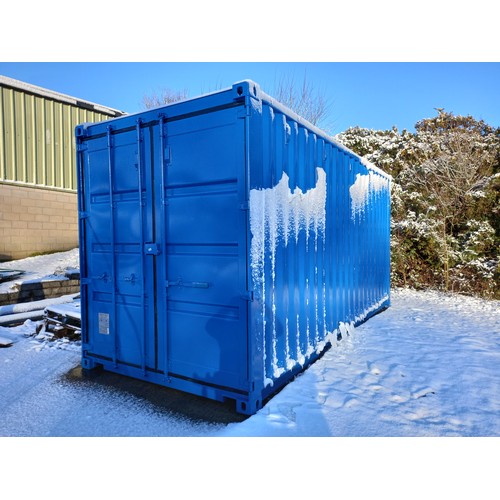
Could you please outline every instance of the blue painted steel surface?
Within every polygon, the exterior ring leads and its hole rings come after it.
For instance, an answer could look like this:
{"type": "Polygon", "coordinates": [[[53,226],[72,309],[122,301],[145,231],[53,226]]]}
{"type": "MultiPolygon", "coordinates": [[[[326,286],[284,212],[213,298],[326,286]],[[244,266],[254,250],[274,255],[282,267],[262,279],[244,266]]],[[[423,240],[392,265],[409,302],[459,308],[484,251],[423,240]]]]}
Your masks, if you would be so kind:
{"type": "Polygon", "coordinates": [[[76,128],[79,187],[81,281],[82,287],[82,367],[91,369],[99,365],[105,369],[218,400],[235,399],[238,412],[251,414],[351,326],[361,322],[389,305],[389,220],[390,178],[263,93],[255,83],[247,81],[213,94],[97,124],[83,124],[76,128]]]}

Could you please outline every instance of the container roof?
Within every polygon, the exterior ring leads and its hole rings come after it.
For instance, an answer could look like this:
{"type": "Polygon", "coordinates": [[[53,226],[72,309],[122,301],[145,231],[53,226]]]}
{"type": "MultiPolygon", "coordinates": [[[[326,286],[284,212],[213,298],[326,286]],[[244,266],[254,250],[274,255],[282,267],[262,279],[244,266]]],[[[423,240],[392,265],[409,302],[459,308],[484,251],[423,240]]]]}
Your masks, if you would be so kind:
{"type": "Polygon", "coordinates": [[[73,105],[82,108],[98,112],[114,117],[125,115],[126,113],[122,111],[98,104],[88,101],[80,99],[45,88],[34,85],[2,75],[0,75],[0,86],[6,87],[22,91],[31,94],[39,96],[56,101],[73,105]]]}

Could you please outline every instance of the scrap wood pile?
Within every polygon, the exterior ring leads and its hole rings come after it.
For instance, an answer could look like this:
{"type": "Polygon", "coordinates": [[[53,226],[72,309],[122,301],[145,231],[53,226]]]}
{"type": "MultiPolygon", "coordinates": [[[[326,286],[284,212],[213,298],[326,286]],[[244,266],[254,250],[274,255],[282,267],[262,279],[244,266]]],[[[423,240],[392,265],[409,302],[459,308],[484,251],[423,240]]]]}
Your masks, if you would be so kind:
{"type": "Polygon", "coordinates": [[[61,304],[56,304],[48,306],[44,309],[44,316],[42,321],[37,330],[37,334],[43,334],[47,337],[63,338],[67,338],[71,340],[75,340],[80,339],[81,329],[80,300],[78,295],[73,301],[61,304]]]}
{"type": "MultiPolygon", "coordinates": [[[[78,313],[79,311],[79,293],[77,294],[70,294],[50,299],[0,306],[0,326],[8,327],[23,324],[26,320],[30,320],[34,321],[43,319],[46,314],[46,310],[65,304],[70,304],[78,302],[78,313]]],[[[73,304],[73,309],[77,307],[73,304]]],[[[73,312],[72,317],[76,314],[73,312]]]]}

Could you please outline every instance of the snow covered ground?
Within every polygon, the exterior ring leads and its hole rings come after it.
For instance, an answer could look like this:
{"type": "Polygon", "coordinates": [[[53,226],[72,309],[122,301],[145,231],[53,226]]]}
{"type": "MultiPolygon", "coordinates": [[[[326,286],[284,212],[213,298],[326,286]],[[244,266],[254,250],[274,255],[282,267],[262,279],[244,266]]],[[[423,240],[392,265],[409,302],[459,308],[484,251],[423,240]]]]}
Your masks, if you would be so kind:
{"type": "MultiPolygon", "coordinates": [[[[35,439],[34,449],[27,450],[27,441],[11,440],[7,437],[132,437],[236,438],[227,440],[175,440],[173,444],[157,439],[141,444],[113,440],[113,458],[125,471],[139,455],[159,453],[164,463],[186,466],[189,471],[210,465],[216,447],[229,457],[223,468],[245,481],[244,467],[257,467],[264,476],[287,464],[315,477],[291,478],[292,499],[307,494],[313,482],[324,476],[325,466],[329,467],[325,481],[356,481],[356,471],[371,479],[372,488],[380,486],[388,491],[399,479],[409,483],[395,489],[398,498],[416,498],[428,492],[429,480],[444,481],[431,489],[449,498],[454,486],[476,498],[495,498],[495,489],[489,486],[496,458],[487,455],[497,453],[500,434],[500,302],[426,291],[393,290],[391,307],[355,329],[273,398],[255,415],[242,421],[223,423],[205,418],[194,419],[130,392],[69,376],[80,366],[80,347],[78,343],[61,340],[54,342],[34,335],[37,323],[30,321],[19,327],[0,329],[0,337],[13,339],[12,347],[0,349],[0,420],[1,468],[10,463],[13,455],[23,457],[25,452],[42,459],[47,449],[35,439]],[[316,438],[368,437],[375,438],[398,437],[403,439],[364,440],[322,439],[316,438]],[[480,440],[443,440],[437,437],[476,437],[480,440]],[[423,467],[424,475],[408,472],[408,467],[423,467]],[[406,440],[407,437],[432,437],[431,446],[427,440],[406,440]],[[239,439],[245,437],[267,437],[266,441],[239,439]],[[397,477],[387,472],[388,463],[397,477]],[[278,436],[298,439],[269,439],[278,436]],[[257,466],[251,455],[256,453],[257,466]]],[[[70,450],[76,448],[93,456],[103,446],[94,441],[74,443],[70,438],[70,450]]],[[[54,447],[64,454],[68,451],[61,443],[58,439],[54,447]]],[[[349,492],[359,491],[360,485],[348,484],[349,492]]],[[[197,469],[206,482],[210,480],[208,473],[197,469]]],[[[156,470],[153,462],[148,462],[151,471],[156,470]]],[[[104,439],[104,448],[108,450],[109,441],[104,439]]]]}
{"type": "Polygon", "coordinates": [[[79,344],[61,340],[54,342],[34,337],[36,323],[31,321],[20,327],[0,329],[0,336],[15,341],[14,346],[0,350],[0,436],[310,436],[495,436],[500,437],[500,303],[466,297],[396,289],[392,294],[392,307],[371,319],[335,345],[320,359],[267,403],[261,411],[242,422],[224,424],[190,421],[165,412],[144,400],[108,389],[69,381],[65,375],[80,364],[79,344]]]}
{"type": "Polygon", "coordinates": [[[16,261],[4,262],[0,263],[0,268],[5,269],[12,269],[25,271],[25,273],[16,279],[0,283],[0,293],[4,293],[14,290],[18,284],[23,282],[44,279],[60,279],[66,270],[79,269],[79,252],[77,248],[66,252],[60,252],[21,259],[16,261]]]}

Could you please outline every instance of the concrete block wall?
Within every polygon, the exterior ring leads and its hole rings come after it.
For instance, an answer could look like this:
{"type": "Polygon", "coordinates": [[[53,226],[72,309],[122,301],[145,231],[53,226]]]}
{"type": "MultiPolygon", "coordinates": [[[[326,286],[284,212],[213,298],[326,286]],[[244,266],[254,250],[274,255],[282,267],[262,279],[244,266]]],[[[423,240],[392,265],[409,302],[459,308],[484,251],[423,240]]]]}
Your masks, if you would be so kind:
{"type": "Polygon", "coordinates": [[[77,193],[68,192],[10,184],[0,183],[0,262],[28,257],[36,254],[70,250],[78,246],[78,226],[77,193]]]}
{"type": "Polygon", "coordinates": [[[60,280],[56,280],[24,283],[16,290],[4,293],[0,293],[0,306],[36,301],[59,297],[64,295],[68,295],[80,293],[80,279],[71,279],[63,278],[60,280]]]}

